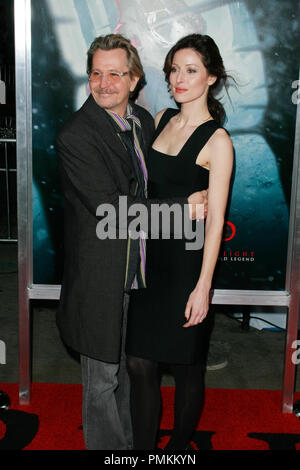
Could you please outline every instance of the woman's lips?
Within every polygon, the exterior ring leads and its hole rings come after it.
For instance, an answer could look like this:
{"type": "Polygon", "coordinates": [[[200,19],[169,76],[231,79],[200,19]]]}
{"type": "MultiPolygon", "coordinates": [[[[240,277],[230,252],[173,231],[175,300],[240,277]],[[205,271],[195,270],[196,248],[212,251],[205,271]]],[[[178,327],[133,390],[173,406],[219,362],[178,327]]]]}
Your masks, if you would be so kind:
{"type": "Polygon", "coordinates": [[[179,88],[175,88],[176,93],[183,93],[187,91],[187,89],[179,88]]]}

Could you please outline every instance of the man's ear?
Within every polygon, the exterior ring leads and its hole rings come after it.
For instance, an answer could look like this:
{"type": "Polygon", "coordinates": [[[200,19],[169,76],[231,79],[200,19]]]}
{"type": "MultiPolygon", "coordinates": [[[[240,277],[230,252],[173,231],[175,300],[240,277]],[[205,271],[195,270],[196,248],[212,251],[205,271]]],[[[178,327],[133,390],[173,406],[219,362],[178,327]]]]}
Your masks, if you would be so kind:
{"type": "Polygon", "coordinates": [[[138,82],[139,82],[139,77],[135,76],[131,78],[131,81],[130,92],[133,92],[134,91],[136,87],[138,82]]]}

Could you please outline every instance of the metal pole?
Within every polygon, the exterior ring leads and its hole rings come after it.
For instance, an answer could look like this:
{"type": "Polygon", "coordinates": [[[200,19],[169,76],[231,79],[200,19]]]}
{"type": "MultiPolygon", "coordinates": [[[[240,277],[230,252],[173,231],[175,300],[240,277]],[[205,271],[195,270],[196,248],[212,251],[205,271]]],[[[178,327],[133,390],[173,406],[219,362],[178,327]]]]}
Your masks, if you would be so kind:
{"type": "Polygon", "coordinates": [[[31,375],[30,319],[30,302],[28,290],[32,282],[32,252],[31,248],[32,228],[32,212],[31,208],[32,194],[32,154],[31,85],[31,15],[30,0],[15,0],[15,40],[16,94],[17,164],[17,176],[18,224],[18,264],[19,322],[19,402],[27,405],[30,401],[31,375]]]}

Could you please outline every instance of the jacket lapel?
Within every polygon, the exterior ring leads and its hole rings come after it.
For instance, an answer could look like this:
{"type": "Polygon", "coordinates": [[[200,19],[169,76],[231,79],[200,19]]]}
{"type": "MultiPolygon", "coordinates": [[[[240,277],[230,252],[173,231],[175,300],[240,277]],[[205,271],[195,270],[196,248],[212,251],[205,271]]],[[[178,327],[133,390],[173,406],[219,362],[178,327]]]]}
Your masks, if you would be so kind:
{"type": "Polygon", "coordinates": [[[110,156],[114,155],[119,158],[133,170],[130,157],[129,159],[128,153],[124,145],[121,141],[114,128],[105,110],[103,109],[97,104],[92,95],[91,94],[83,106],[83,111],[90,115],[91,119],[97,124],[99,135],[105,142],[111,151],[110,156]]]}

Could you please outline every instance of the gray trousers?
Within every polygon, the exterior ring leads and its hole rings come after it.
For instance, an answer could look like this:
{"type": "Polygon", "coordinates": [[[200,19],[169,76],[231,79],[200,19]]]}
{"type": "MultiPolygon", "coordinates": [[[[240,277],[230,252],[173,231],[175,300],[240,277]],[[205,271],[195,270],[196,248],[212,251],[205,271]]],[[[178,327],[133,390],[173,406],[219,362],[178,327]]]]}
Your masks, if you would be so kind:
{"type": "Polygon", "coordinates": [[[122,336],[122,349],[120,363],[118,364],[102,362],[82,355],[81,362],[83,393],[82,412],[84,438],[87,450],[123,450],[132,449],[132,434],[130,410],[130,386],[129,379],[126,368],[126,360],[124,351],[127,319],[128,302],[129,298],[128,294],[124,295],[124,312],[122,336]]]}

